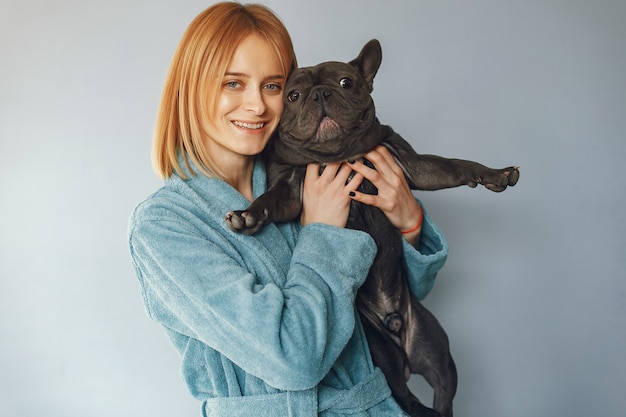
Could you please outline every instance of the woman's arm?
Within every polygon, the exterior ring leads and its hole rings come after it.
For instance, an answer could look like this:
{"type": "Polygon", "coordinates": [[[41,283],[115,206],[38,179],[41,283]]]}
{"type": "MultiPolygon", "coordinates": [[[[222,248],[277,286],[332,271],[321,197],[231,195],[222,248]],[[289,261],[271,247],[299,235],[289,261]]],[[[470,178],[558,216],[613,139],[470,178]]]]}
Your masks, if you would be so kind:
{"type": "Polygon", "coordinates": [[[364,157],[373,164],[375,169],[368,167],[360,161],[352,161],[351,166],[354,170],[372,183],[379,192],[375,195],[358,192],[352,192],[352,198],[362,203],[376,207],[383,211],[394,227],[403,232],[404,239],[411,244],[417,244],[421,233],[421,226],[423,215],[421,206],[414,197],[403,172],[387,149],[383,146],[378,146],[364,157]]]}
{"type": "Polygon", "coordinates": [[[365,279],[376,252],[374,241],[365,233],[317,223],[308,224],[301,229],[290,263],[277,261],[270,246],[262,253],[254,253],[245,241],[256,237],[226,234],[222,227],[208,224],[194,215],[195,207],[180,208],[186,204],[155,197],[139,207],[132,216],[129,233],[131,255],[141,284],[145,304],[149,314],[168,329],[197,340],[220,352],[247,372],[280,389],[306,389],[315,386],[328,372],[352,335],[355,322],[354,299],[357,289],[365,279]]]}
{"type": "Polygon", "coordinates": [[[420,237],[418,243],[413,245],[404,240],[404,254],[407,268],[409,285],[412,293],[420,300],[424,299],[433,287],[436,276],[438,272],[443,266],[447,258],[448,252],[448,246],[443,234],[432,220],[422,205],[423,214],[423,218],[420,237]]]}
{"type": "Polygon", "coordinates": [[[436,275],[446,261],[448,250],[447,243],[443,235],[413,195],[402,170],[397,164],[393,157],[385,147],[379,146],[364,156],[374,165],[375,169],[370,168],[359,161],[354,161],[351,165],[354,170],[373,183],[378,190],[378,195],[373,195],[355,192],[352,198],[363,203],[375,206],[383,211],[395,227],[401,231],[404,238],[404,251],[408,272],[409,283],[412,293],[420,299],[424,298],[433,286],[436,275]]]}

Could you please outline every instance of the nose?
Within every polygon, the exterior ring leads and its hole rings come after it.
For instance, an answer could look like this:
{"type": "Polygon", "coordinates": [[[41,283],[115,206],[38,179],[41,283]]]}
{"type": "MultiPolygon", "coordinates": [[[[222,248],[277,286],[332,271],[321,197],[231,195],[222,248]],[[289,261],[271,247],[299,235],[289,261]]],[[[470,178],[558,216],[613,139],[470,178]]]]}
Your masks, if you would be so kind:
{"type": "Polygon", "coordinates": [[[332,91],[328,88],[322,88],[315,90],[312,94],[312,96],[313,100],[318,101],[323,100],[325,103],[332,94],[332,91]]]}
{"type": "Polygon", "coordinates": [[[261,115],[265,112],[266,106],[263,95],[260,89],[252,88],[247,90],[245,96],[245,103],[244,101],[245,110],[257,115],[261,115]]]}

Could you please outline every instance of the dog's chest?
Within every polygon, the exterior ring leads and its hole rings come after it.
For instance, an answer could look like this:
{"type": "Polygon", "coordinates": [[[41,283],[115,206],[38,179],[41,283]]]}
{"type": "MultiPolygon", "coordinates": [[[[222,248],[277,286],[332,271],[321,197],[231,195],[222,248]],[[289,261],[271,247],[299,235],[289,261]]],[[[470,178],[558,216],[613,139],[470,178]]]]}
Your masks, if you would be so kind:
{"type": "MultiPolygon", "coordinates": [[[[346,227],[352,229],[366,231],[375,241],[381,253],[381,249],[387,252],[385,256],[392,255],[394,258],[398,256],[388,252],[393,252],[402,251],[401,236],[397,229],[392,225],[384,213],[376,207],[354,201],[351,203],[348,221],[346,227]]],[[[378,191],[374,185],[365,178],[358,189],[359,192],[372,195],[377,195],[378,191]]]]}

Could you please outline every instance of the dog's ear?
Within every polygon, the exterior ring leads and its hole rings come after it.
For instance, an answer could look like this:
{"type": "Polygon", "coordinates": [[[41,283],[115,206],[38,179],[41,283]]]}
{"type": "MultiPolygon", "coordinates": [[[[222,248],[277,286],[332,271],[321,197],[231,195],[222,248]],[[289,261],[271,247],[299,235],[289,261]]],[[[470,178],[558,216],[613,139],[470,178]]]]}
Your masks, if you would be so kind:
{"type": "Polygon", "coordinates": [[[350,62],[360,73],[368,84],[370,93],[373,89],[373,80],[379,68],[382,61],[382,50],[379,41],[375,39],[372,39],[363,47],[358,57],[351,61],[350,62]]]}

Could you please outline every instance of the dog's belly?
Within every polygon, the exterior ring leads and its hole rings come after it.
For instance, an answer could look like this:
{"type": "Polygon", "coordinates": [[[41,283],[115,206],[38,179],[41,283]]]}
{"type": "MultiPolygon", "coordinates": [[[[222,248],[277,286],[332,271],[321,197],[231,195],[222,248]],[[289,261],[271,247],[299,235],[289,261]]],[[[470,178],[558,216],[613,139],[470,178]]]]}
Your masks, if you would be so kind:
{"type": "MultiPolygon", "coordinates": [[[[387,327],[395,325],[389,322],[391,316],[404,316],[404,311],[407,307],[407,300],[410,296],[404,263],[402,237],[399,231],[393,226],[385,215],[380,209],[357,202],[352,202],[347,227],[353,229],[365,231],[373,238],[376,243],[378,251],[365,282],[360,289],[357,295],[356,305],[362,316],[381,331],[390,332],[387,327]]],[[[375,187],[365,179],[358,191],[371,194],[376,193],[375,187]]],[[[400,344],[399,339],[395,342],[400,344]]]]}

